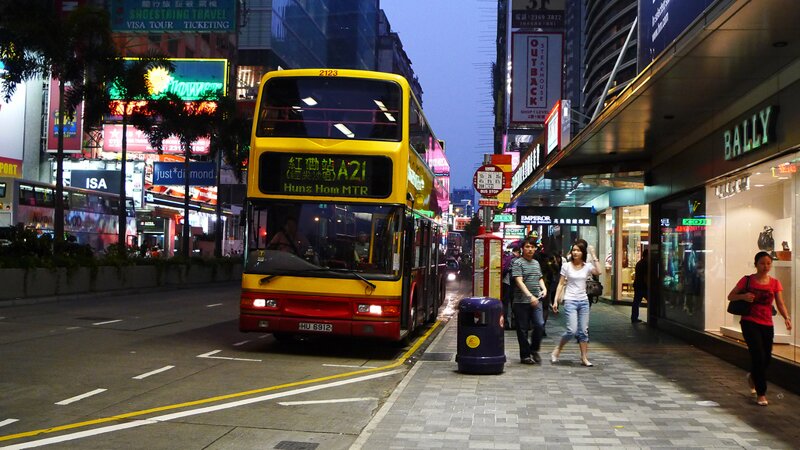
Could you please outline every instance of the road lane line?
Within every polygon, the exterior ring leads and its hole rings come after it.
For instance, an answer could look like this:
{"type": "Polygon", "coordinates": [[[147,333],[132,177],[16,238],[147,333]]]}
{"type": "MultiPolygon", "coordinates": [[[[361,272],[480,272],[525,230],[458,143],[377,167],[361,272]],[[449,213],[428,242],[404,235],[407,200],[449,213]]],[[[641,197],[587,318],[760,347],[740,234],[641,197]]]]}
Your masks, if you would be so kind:
{"type": "Polygon", "coordinates": [[[131,377],[134,379],[138,379],[140,380],[150,376],[153,375],[169,370],[175,367],[176,366],[170,365],[157,369],[137,376],[131,377]]]}
{"type": "Polygon", "coordinates": [[[70,398],[54,403],[57,405],[67,405],[74,402],[96,395],[106,391],[108,389],[99,388],[92,391],[70,398]]]}
{"type": "Polygon", "coordinates": [[[213,412],[290,396],[346,385],[388,376],[403,372],[402,368],[395,370],[367,375],[360,377],[313,386],[241,400],[175,413],[114,425],[107,426],[91,430],[82,431],[59,436],[2,447],[4,449],[26,449],[64,442],[141,426],[155,424],[177,419],[213,412]]]}
{"type": "Polygon", "coordinates": [[[118,320],[112,320],[100,322],[94,323],[92,324],[96,326],[99,325],[103,325],[113,323],[120,322],[123,320],[119,319],[116,319],[118,320]]]}
{"type": "Polygon", "coordinates": [[[0,427],[5,426],[18,421],[19,419],[10,418],[2,421],[0,421],[0,427]]]}
{"type": "Polygon", "coordinates": [[[338,379],[397,368],[404,365],[407,361],[442,323],[438,320],[424,335],[420,336],[414,344],[402,355],[393,362],[384,366],[331,375],[323,377],[298,381],[228,394],[181,403],[168,405],[111,416],[74,423],[56,426],[8,435],[0,436],[0,442],[58,432],[105,423],[123,420],[163,411],[172,410],[204,404],[266,392],[338,379]]]}
{"type": "Polygon", "coordinates": [[[226,360],[239,361],[262,362],[262,360],[258,359],[235,358],[231,357],[213,356],[217,353],[221,352],[221,350],[215,350],[204,354],[197,355],[198,358],[217,359],[226,360]]]}
{"type": "Polygon", "coordinates": [[[326,400],[306,401],[284,402],[278,402],[279,405],[284,406],[289,406],[312,405],[323,404],[344,403],[366,401],[376,401],[379,399],[375,397],[361,397],[359,398],[354,398],[334,399],[326,400]]]}
{"type": "Polygon", "coordinates": [[[237,342],[239,343],[234,343],[233,346],[240,346],[250,342],[250,340],[244,340],[246,341],[237,342]]]}
{"type": "Polygon", "coordinates": [[[216,306],[221,306],[224,304],[222,303],[217,303],[215,304],[210,304],[206,305],[207,308],[218,307],[216,306]]]}
{"type": "Polygon", "coordinates": [[[323,367],[328,367],[349,368],[354,368],[358,369],[363,368],[377,368],[374,366],[369,366],[351,365],[347,365],[327,364],[322,364],[323,367]]]}

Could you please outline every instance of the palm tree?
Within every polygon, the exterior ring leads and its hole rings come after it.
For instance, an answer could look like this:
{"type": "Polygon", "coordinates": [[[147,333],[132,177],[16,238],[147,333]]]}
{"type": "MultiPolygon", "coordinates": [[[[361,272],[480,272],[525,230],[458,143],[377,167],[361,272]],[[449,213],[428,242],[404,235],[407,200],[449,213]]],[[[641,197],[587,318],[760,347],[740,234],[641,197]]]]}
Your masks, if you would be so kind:
{"type": "Polygon", "coordinates": [[[252,126],[252,118],[247,117],[238,109],[236,99],[228,95],[219,99],[212,124],[211,147],[211,154],[217,162],[217,193],[215,237],[215,256],[222,256],[222,231],[221,209],[222,205],[220,196],[221,190],[219,173],[222,167],[222,160],[226,161],[233,170],[238,181],[242,182],[242,165],[249,152],[250,137],[252,126]]]}
{"type": "Polygon", "coordinates": [[[217,92],[208,92],[202,95],[199,101],[187,102],[183,100],[176,93],[168,92],[161,97],[149,103],[143,107],[143,114],[131,116],[131,123],[145,134],[153,147],[162,150],[164,140],[171,136],[176,136],[179,140],[184,152],[184,209],[181,248],[181,252],[184,257],[188,257],[190,253],[190,229],[189,218],[190,184],[189,179],[190,159],[192,155],[191,144],[200,138],[212,136],[214,111],[220,96],[217,92]]]}
{"type": "Polygon", "coordinates": [[[64,119],[73,116],[80,99],[67,95],[71,90],[80,88],[87,81],[87,74],[95,73],[115,54],[107,11],[102,8],[82,5],[68,12],[62,12],[56,7],[61,3],[53,0],[30,0],[23,2],[8,0],[0,0],[0,58],[6,70],[2,77],[2,89],[6,100],[10,99],[19,83],[36,78],[50,76],[58,81],[59,103],[58,146],[56,157],[56,183],[54,225],[54,236],[56,244],[64,240],[63,165],[64,151],[64,119]]]}
{"type": "Polygon", "coordinates": [[[93,124],[102,122],[106,113],[121,118],[122,132],[119,191],[120,205],[118,213],[118,234],[119,256],[126,256],[127,214],[125,205],[126,193],[127,129],[132,116],[143,114],[144,106],[152,100],[149,73],[156,68],[169,73],[174,70],[174,65],[165,57],[155,53],[137,58],[128,58],[116,57],[108,61],[99,77],[107,82],[87,84],[82,94],[87,100],[85,111],[85,123],[93,124]]]}

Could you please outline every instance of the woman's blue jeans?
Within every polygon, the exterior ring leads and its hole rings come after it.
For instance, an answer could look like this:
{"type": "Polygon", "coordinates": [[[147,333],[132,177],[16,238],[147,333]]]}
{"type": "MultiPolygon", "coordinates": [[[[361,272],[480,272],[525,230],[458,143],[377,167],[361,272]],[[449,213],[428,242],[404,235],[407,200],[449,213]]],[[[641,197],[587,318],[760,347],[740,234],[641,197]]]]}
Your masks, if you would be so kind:
{"type": "Polygon", "coordinates": [[[564,300],[563,308],[566,318],[566,331],[562,336],[562,341],[567,341],[577,336],[578,342],[589,342],[588,328],[590,312],[589,300],[564,300]]]}

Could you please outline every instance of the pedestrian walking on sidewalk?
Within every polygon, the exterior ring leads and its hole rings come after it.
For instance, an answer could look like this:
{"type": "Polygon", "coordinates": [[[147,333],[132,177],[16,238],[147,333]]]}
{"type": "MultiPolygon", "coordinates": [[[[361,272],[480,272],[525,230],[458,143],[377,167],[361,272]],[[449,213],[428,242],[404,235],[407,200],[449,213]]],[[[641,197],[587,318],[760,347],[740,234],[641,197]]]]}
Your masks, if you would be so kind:
{"type": "Polygon", "coordinates": [[[741,316],[740,324],[743,336],[747,344],[751,359],[751,372],[747,374],[747,380],[752,394],[757,396],[757,405],[768,406],[767,394],[766,371],[770,363],[774,334],[773,319],[773,301],[784,320],[786,328],[789,332],[792,328],[792,323],[782,295],[782,286],[779,280],[769,276],[773,261],[771,256],[766,251],[760,251],[755,255],[754,262],[756,273],[742,277],[728,295],[728,301],[736,301],[743,300],[752,303],[749,314],[741,316]]]}
{"type": "Polygon", "coordinates": [[[636,323],[643,322],[639,318],[640,305],[647,294],[648,251],[646,248],[642,252],[641,259],[635,264],[633,285],[634,293],[631,314],[631,322],[636,323]]]}
{"type": "Polygon", "coordinates": [[[516,332],[520,350],[520,356],[522,364],[534,364],[542,362],[539,353],[544,325],[541,299],[547,295],[547,291],[539,262],[534,259],[534,253],[536,249],[536,242],[534,238],[526,238],[522,245],[522,256],[512,261],[511,276],[515,287],[512,307],[516,322],[516,332]]]}
{"type": "Polygon", "coordinates": [[[586,281],[590,275],[599,275],[598,260],[593,251],[590,253],[585,241],[578,241],[572,247],[570,261],[562,265],[556,296],[556,301],[552,307],[554,313],[558,313],[559,305],[563,304],[566,320],[567,330],[562,336],[558,344],[551,354],[551,363],[558,363],[560,354],[565,344],[574,337],[578,340],[581,357],[581,365],[589,367],[593,366],[588,357],[588,345],[589,339],[588,330],[590,311],[589,300],[586,290],[586,281]]]}

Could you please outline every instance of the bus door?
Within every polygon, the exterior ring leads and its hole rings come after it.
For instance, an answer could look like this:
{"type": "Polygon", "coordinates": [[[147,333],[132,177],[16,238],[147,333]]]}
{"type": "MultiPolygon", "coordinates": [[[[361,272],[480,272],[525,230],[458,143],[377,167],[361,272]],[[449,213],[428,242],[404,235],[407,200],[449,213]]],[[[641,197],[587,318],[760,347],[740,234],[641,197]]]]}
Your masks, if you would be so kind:
{"type": "Polygon", "coordinates": [[[410,319],[411,286],[413,274],[412,269],[414,266],[415,250],[414,252],[416,230],[415,229],[415,220],[411,214],[406,214],[403,232],[402,275],[401,314],[401,329],[412,329],[414,325],[409,323],[410,319]]]}
{"type": "Polygon", "coordinates": [[[420,297],[422,305],[419,305],[420,310],[420,314],[424,314],[427,323],[430,319],[430,315],[433,314],[432,309],[433,300],[432,295],[433,287],[432,283],[433,279],[433,271],[431,265],[432,256],[431,251],[432,244],[431,239],[432,229],[430,220],[420,219],[421,245],[421,260],[420,264],[421,268],[421,287],[423,287],[420,297]]]}

